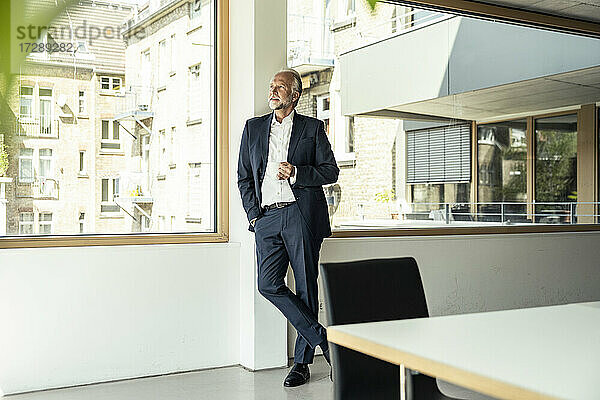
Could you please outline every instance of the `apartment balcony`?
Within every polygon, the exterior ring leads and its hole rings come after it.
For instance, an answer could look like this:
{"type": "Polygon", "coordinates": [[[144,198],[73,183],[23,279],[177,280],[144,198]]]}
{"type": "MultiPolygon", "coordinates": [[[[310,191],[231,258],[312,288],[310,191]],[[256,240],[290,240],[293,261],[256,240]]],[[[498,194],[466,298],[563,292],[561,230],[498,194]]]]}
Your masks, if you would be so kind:
{"type": "Polygon", "coordinates": [[[333,35],[331,31],[332,20],[292,14],[288,16],[288,66],[295,69],[302,75],[322,70],[333,67],[334,63],[333,42],[333,35]]]}
{"type": "Polygon", "coordinates": [[[50,178],[38,177],[30,181],[19,179],[16,188],[16,197],[21,198],[32,198],[38,200],[59,200],[59,183],[57,180],[50,178]]]}
{"type": "Polygon", "coordinates": [[[21,115],[17,117],[15,129],[16,130],[15,134],[18,136],[23,136],[37,138],[59,138],[59,120],[48,116],[27,116],[21,115]]]}
{"type": "Polygon", "coordinates": [[[386,117],[412,120],[421,117],[439,117],[463,120],[481,120],[527,112],[531,114],[545,110],[595,103],[600,99],[600,87],[594,86],[600,73],[600,44],[597,39],[461,17],[446,17],[432,22],[415,30],[405,30],[392,37],[343,53],[339,59],[342,113],[346,115],[358,115],[386,117]],[[544,48],[543,58],[530,56],[544,48]]]}
{"type": "Polygon", "coordinates": [[[153,87],[145,85],[131,85],[124,90],[121,100],[117,105],[114,119],[120,122],[125,121],[134,121],[149,134],[152,134],[150,126],[147,120],[154,117],[153,107],[153,87]]]}

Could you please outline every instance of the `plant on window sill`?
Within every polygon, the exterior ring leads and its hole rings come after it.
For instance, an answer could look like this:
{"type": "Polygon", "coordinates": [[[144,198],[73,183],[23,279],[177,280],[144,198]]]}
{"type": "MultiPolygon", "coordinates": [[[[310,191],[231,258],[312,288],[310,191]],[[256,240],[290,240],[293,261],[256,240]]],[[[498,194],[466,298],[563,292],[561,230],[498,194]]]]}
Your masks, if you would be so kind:
{"type": "Polygon", "coordinates": [[[390,214],[392,219],[399,219],[399,215],[398,210],[391,210],[389,203],[395,200],[395,193],[394,189],[388,189],[390,190],[385,190],[376,194],[375,196],[375,200],[379,203],[383,203],[388,205],[388,211],[390,214]]]}

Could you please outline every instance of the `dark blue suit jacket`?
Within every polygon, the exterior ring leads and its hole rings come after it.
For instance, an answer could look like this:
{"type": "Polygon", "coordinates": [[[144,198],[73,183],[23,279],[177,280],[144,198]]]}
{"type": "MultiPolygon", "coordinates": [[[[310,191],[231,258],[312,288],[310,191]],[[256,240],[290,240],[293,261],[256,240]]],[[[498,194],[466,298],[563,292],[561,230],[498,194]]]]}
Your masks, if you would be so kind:
{"type": "MultiPolygon", "coordinates": [[[[313,235],[318,238],[323,238],[331,235],[328,212],[328,208],[322,186],[337,182],[339,171],[331,147],[324,129],[324,123],[317,119],[299,114],[295,112],[287,157],[287,161],[296,167],[296,181],[291,187],[299,207],[301,213],[313,235]]],[[[238,183],[243,205],[249,221],[260,217],[264,211],[261,207],[261,188],[265,173],[268,157],[270,129],[273,113],[250,119],[246,122],[241,141],[238,164],[238,183]]],[[[251,224],[248,229],[253,231],[251,224]]]]}

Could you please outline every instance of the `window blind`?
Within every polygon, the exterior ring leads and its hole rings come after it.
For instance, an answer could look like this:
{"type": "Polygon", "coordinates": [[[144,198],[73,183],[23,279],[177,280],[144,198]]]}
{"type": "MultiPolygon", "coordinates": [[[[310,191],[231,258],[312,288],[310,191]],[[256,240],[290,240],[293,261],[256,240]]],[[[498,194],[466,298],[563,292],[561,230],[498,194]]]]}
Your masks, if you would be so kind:
{"type": "Polygon", "coordinates": [[[470,162],[470,124],[445,127],[441,127],[407,132],[407,183],[411,184],[418,183],[462,182],[470,182],[470,162]]]}

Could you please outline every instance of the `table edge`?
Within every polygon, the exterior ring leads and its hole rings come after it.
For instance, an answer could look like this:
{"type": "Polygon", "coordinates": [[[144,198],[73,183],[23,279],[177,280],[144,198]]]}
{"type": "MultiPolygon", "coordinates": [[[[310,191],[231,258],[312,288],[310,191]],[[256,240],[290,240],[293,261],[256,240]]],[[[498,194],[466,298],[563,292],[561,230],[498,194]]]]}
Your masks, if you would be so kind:
{"type": "Polygon", "coordinates": [[[335,326],[329,326],[327,330],[328,341],[388,362],[398,365],[402,364],[407,368],[418,371],[426,375],[441,379],[478,392],[501,399],[559,400],[559,398],[536,392],[474,373],[406,352],[341,331],[335,326]]]}

